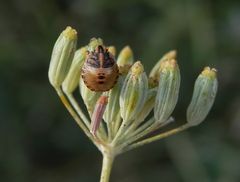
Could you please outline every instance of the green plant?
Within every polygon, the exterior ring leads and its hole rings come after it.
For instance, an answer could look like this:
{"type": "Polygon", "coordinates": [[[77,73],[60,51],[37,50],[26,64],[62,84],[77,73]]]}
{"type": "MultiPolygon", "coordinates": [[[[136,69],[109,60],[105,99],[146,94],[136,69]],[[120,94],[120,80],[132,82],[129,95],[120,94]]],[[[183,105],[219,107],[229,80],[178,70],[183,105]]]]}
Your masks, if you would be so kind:
{"type": "MultiPolygon", "coordinates": [[[[134,62],[132,50],[127,45],[120,53],[117,59],[117,63],[121,74],[117,83],[110,91],[102,93],[89,90],[80,78],[81,68],[86,58],[86,50],[94,50],[96,46],[103,45],[102,39],[91,39],[89,45],[76,50],[77,32],[69,26],[61,34],[55,44],[53,51],[49,69],[49,79],[52,86],[56,89],[57,93],[65,106],[75,120],[87,136],[93,142],[103,155],[103,161],[101,178],[101,182],[108,182],[113,162],[116,156],[122,153],[149,143],[169,136],[201,123],[205,119],[213,104],[217,90],[216,70],[206,67],[198,77],[195,83],[192,99],[187,111],[187,122],[179,127],[170,130],[153,136],[148,136],[153,132],[169,124],[174,120],[171,115],[176,105],[178,98],[180,83],[180,71],[176,59],[176,51],[171,51],[166,54],[159,60],[150,73],[149,78],[144,71],[144,68],[140,61],[134,62]],[[80,93],[88,111],[89,116],[91,117],[98,99],[101,95],[108,96],[108,101],[102,120],[95,136],[91,132],[91,121],[83,112],[73,94],[73,93],[79,85],[80,93]],[[147,119],[147,117],[153,109],[155,115],[147,119]]],[[[116,52],[114,47],[109,47],[109,50],[114,56],[116,52]]]]}

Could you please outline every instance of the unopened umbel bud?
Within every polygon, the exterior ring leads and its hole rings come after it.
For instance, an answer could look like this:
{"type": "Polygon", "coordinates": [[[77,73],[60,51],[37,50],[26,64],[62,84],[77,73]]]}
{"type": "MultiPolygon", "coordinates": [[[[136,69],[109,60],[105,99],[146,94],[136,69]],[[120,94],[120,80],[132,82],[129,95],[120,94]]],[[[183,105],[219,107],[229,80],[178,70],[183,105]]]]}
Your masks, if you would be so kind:
{"type": "Polygon", "coordinates": [[[50,83],[55,87],[59,87],[62,83],[66,76],[70,67],[76,47],[77,41],[77,34],[76,30],[71,28],[72,27],[67,27],[60,35],[57,40],[53,48],[52,55],[49,67],[48,76],[50,83]]]}
{"type": "Polygon", "coordinates": [[[101,94],[101,92],[96,92],[92,91],[88,88],[87,87],[84,82],[82,78],[80,78],[79,86],[80,90],[80,93],[85,104],[90,115],[91,115],[94,109],[96,103],[101,94]]]}
{"type": "Polygon", "coordinates": [[[77,39],[77,34],[76,30],[71,28],[72,27],[67,27],[60,35],[55,44],[52,53],[52,55],[50,63],[49,70],[48,74],[50,83],[55,87],[59,87],[61,85],[65,78],[68,72],[76,49],[77,39]]]}
{"type": "Polygon", "coordinates": [[[125,46],[121,51],[119,54],[118,58],[117,59],[117,63],[119,67],[120,73],[123,74],[127,74],[130,68],[134,61],[133,52],[129,46],[125,46]]]}
{"type": "Polygon", "coordinates": [[[103,45],[103,40],[100,38],[92,38],[89,43],[87,47],[88,51],[94,51],[97,46],[102,45],[103,45]]]}
{"type": "Polygon", "coordinates": [[[107,122],[114,122],[120,110],[119,99],[121,88],[123,80],[124,79],[120,76],[117,83],[115,85],[109,92],[108,104],[107,104],[105,113],[104,114],[104,120],[107,122]]]}
{"type": "Polygon", "coordinates": [[[195,83],[194,88],[192,99],[189,106],[187,110],[187,120],[190,125],[195,126],[199,124],[205,119],[211,108],[214,102],[217,91],[218,84],[217,79],[216,73],[216,69],[211,69],[207,66],[198,77],[195,83]]]}
{"type": "Polygon", "coordinates": [[[124,82],[122,88],[120,95],[120,107],[121,117],[122,117],[124,121],[130,121],[136,118],[138,113],[141,111],[144,105],[145,101],[147,97],[148,89],[148,82],[146,74],[142,65],[139,60],[138,62],[137,62],[133,65],[124,82]]]}
{"type": "Polygon", "coordinates": [[[160,67],[159,78],[159,82],[156,99],[155,102],[154,111],[154,115],[156,122],[161,123],[165,122],[170,116],[174,109],[176,105],[178,98],[180,83],[180,72],[177,63],[175,59],[170,59],[172,60],[167,60],[162,62],[160,67]]]}
{"type": "Polygon", "coordinates": [[[76,88],[78,86],[80,77],[81,71],[82,66],[86,58],[86,50],[88,50],[84,47],[75,52],[73,60],[71,66],[67,75],[62,85],[62,87],[65,93],[72,93],[76,88]]]}
{"type": "Polygon", "coordinates": [[[139,124],[145,120],[145,119],[149,114],[153,108],[155,103],[156,92],[156,88],[152,88],[154,89],[149,89],[148,92],[146,100],[142,109],[140,113],[139,114],[137,121],[139,124]]]}
{"type": "Polygon", "coordinates": [[[98,100],[95,106],[94,111],[91,117],[91,132],[95,137],[96,135],[96,133],[100,125],[100,123],[102,120],[104,112],[105,112],[106,106],[108,102],[108,97],[106,96],[101,96],[98,100]]]}
{"type": "Polygon", "coordinates": [[[116,54],[116,50],[115,46],[110,46],[109,45],[108,50],[115,58],[116,54]]]}
{"type": "Polygon", "coordinates": [[[170,51],[163,55],[163,56],[155,65],[152,69],[149,75],[149,81],[150,87],[156,87],[158,85],[159,81],[160,70],[161,64],[163,61],[175,59],[176,61],[177,51],[175,50],[171,50],[173,51],[170,51]]]}

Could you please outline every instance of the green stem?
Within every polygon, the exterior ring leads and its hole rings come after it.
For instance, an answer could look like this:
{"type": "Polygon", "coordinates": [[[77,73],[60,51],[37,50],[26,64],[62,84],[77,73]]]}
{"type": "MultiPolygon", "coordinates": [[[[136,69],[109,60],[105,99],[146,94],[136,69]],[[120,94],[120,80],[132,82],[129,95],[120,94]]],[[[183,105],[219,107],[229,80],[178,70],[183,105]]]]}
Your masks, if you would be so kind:
{"type": "Polygon", "coordinates": [[[190,127],[192,127],[187,123],[179,127],[163,133],[157,135],[143,140],[138,142],[125,147],[121,152],[125,152],[133,149],[144,145],[158,140],[161,139],[162,139],[175,134],[187,129],[190,127]]]}
{"type": "Polygon", "coordinates": [[[153,125],[153,124],[155,120],[151,118],[152,119],[150,119],[138,128],[137,128],[133,131],[132,132],[128,137],[131,138],[138,135],[139,134],[144,131],[152,125],[153,125]]]}
{"type": "Polygon", "coordinates": [[[90,140],[99,148],[98,144],[97,144],[92,135],[88,129],[84,124],[83,122],[76,113],[74,109],[73,109],[71,105],[65,96],[62,90],[60,89],[62,88],[56,88],[57,93],[60,98],[62,102],[69,112],[74,119],[90,140]]]}
{"type": "Polygon", "coordinates": [[[113,126],[113,136],[115,137],[121,125],[122,120],[120,115],[120,111],[119,111],[116,117],[116,121],[114,121],[113,126]]]}
{"type": "MultiPolygon", "coordinates": [[[[125,132],[122,134],[121,135],[118,140],[119,140],[118,144],[119,146],[122,142],[123,144],[125,140],[131,141],[131,140],[133,137],[135,141],[135,139],[138,140],[133,136],[136,136],[139,132],[137,131],[140,131],[134,127],[136,126],[132,125],[135,123],[131,124],[129,128],[127,128],[125,132]],[[135,128],[135,130],[133,129],[135,128]]],[[[154,119],[153,118],[149,120],[140,127],[144,127],[145,129],[153,123],[154,119]]]]}
{"type": "Polygon", "coordinates": [[[75,99],[72,94],[68,94],[68,93],[66,94],[70,102],[73,106],[74,108],[82,119],[85,124],[88,128],[89,130],[90,126],[90,123],[88,119],[85,115],[80,108],[80,107],[75,99]]]}
{"type": "Polygon", "coordinates": [[[105,153],[104,155],[103,153],[103,157],[102,170],[101,175],[100,182],[109,182],[110,176],[111,171],[114,159],[114,156],[110,154],[105,153]]]}
{"type": "Polygon", "coordinates": [[[107,122],[107,129],[108,137],[108,141],[111,141],[113,137],[112,130],[113,126],[112,128],[113,122],[114,121],[109,121],[111,122],[107,122]]]}
{"type": "MultiPolygon", "coordinates": [[[[66,95],[73,107],[76,111],[80,117],[83,121],[86,126],[87,126],[88,130],[90,130],[90,123],[88,119],[82,111],[80,107],[72,94],[66,93],[66,95]]],[[[99,139],[106,140],[106,133],[102,125],[101,124],[99,130],[101,130],[101,132],[98,132],[98,136],[101,138],[99,139]]]]}
{"type": "Polygon", "coordinates": [[[131,121],[134,121],[132,120],[125,121],[123,120],[120,126],[120,127],[117,132],[111,144],[114,146],[115,145],[119,142],[120,142],[121,137],[125,132],[131,125],[131,121]]]}
{"type": "Polygon", "coordinates": [[[169,123],[167,122],[170,120],[168,120],[165,122],[159,125],[154,119],[155,118],[152,118],[148,120],[142,127],[146,127],[145,129],[140,132],[137,130],[135,131],[128,137],[127,142],[126,141],[123,145],[123,149],[126,145],[127,146],[142,138],[148,134],[164,126],[169,123]],[[148,126],[143,126],[146,125],[148,126]]]}

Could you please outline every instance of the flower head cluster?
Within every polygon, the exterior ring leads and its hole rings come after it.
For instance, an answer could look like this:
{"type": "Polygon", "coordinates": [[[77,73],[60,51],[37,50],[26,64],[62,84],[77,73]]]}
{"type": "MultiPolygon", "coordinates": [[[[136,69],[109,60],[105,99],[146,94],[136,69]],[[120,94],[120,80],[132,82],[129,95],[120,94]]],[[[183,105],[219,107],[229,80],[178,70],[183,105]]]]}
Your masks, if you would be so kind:
{"type": "Polygon", "coordinates": [[[123,152],[179,132],[188,128],[199,124],[205,119],[213,104],[217,90],[217,85],[216,70],[206,67],[198,77],[195,83],[192,99],[186,113],[187,122],[183,125],[177,128],[149,137],[149,134],[170,123],[174,120],[171,115],[176,105],[178,99],[180,84],[180,72],[176,58],[176,51],[171,51],[166,54],[155,64],[148,77],[140,60],[135,62],[131,48],[127,46],[122,49],[117,57],[115,47],[109,45],[108,51],[116,57],[116,62],[119,68],[120,75],[118,81],[112,89],[106,92],[95,92],[88,89],[81,78],[81,69],[86,59],[86,52],[94,50],[98,45],[104,45],[102,40],[93,38],[88,45],[76,50],[77,31],[68,26],[60,35],[54,46],[49,69],[49,78],[50,82],[57,92],[67,109],[86,134],[103,154],[115,156],[123,152]],[[100,121],[94,136],[91,132],[91,119],[98,105],[98,99],[103,95],[107,100],[101,117],[97,116],[100,121]],[[88,112],[88,116],[82,110],[73,94],[74,91],[78,91],[79,86],[80,93],[88,112]],[[149,116],[152,110],[154,114],[149,116]]]}

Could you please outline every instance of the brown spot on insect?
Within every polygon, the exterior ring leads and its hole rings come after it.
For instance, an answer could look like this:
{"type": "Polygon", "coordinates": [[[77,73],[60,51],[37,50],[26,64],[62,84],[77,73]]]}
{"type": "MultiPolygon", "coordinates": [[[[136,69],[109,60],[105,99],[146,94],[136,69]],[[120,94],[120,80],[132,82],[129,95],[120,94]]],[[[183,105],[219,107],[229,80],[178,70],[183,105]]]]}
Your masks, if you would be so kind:
{"type": "Polygon", "coordinates": [[[106,77],[104,76],[98,76],[98,79],[104,79],[106,77]]]}
{"type": "Polygon", "coordinates": [[[82,68],[81,75],[84,82],[87,87],[91,90],[93,90],[97,92],[102,92],[110,90],[115,84],[118,78],[119,73],[119,69],[115,61],[114,57],[104,46],[100,45],[96,47],[94,51],[89,51],[87,52],[87,56],[82,68]]]}

